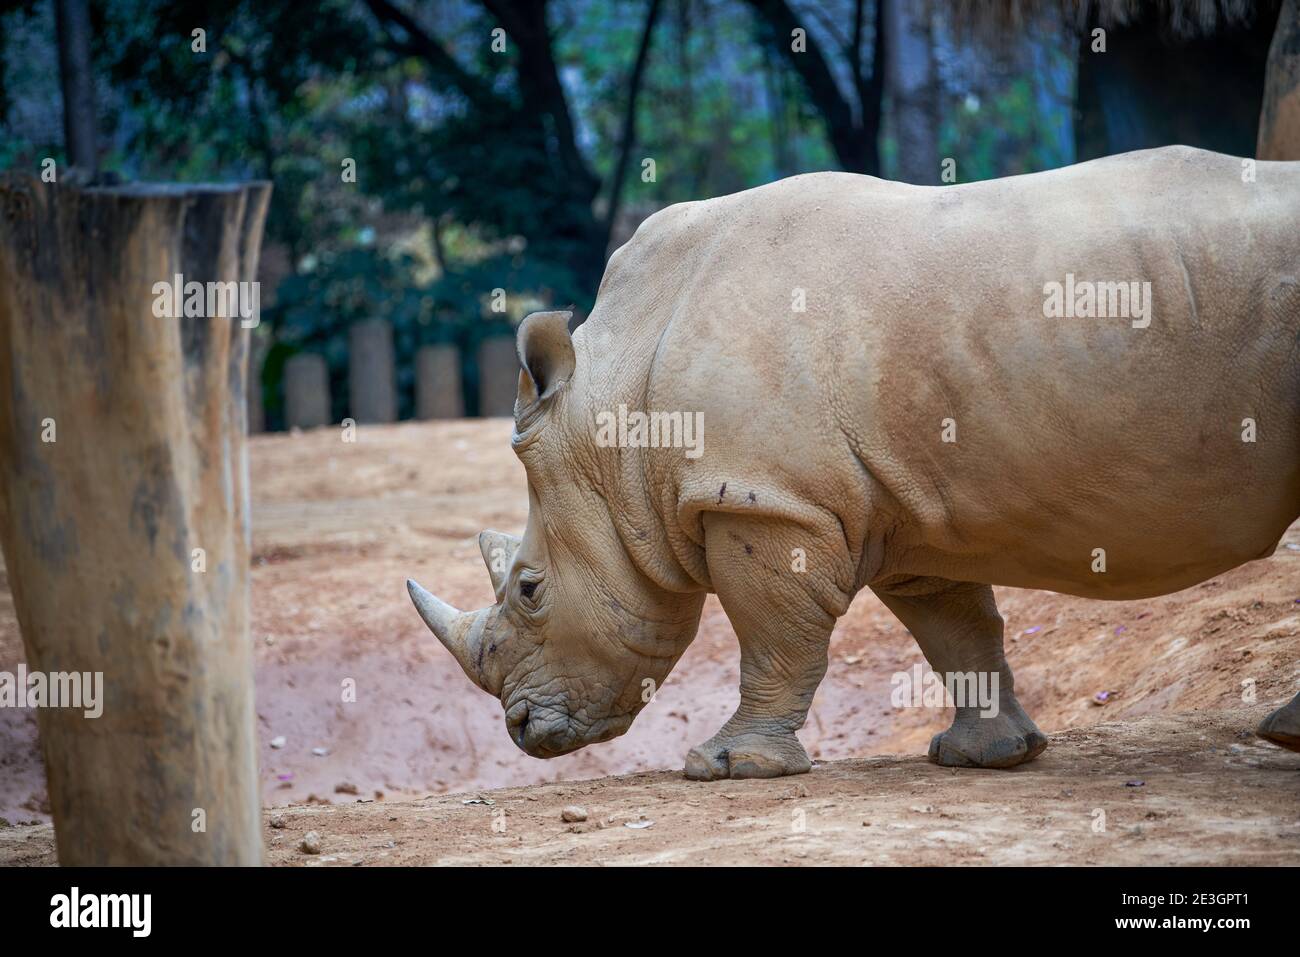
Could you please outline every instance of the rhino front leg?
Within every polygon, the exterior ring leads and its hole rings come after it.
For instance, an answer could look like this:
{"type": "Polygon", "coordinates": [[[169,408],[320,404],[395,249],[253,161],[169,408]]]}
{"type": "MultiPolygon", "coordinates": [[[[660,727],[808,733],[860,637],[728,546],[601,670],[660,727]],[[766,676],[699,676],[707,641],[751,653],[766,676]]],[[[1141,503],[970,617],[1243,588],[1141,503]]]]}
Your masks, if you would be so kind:
{"type": "Polygon", "coordinates": [[[827,647],[836,616],[825,610],[789,565],[790,548],[783,542],[783,530],[753,519],[711,515],[706,519],[708,564],[713,587],[738,636],[741,652],[740,703],[735,713],[714,736],[688,753],[684,772],[689,779],[766,778],[808,772],[812,765],[795,732],[802,727],[815,693],[827,669],[827,647]]]}
{"type": "Polygon", "coordinates": [[[991,586],[934,579],[912,580],[900,587],[872,589],[914,636],[933,670],[940,675],[975,675],[974,686],[979,687],[980,676],[986,676],[984,687],[992,691],[992,676],[997,675],[997,714],[982,706],[958,706],[952,727],[931,739],[929,760],[948,767],[1008,768],[1035,758],[1049,743],[1015,698],[1013,676],[1004,656],[1003,621],[997,609],[991,586]]]}

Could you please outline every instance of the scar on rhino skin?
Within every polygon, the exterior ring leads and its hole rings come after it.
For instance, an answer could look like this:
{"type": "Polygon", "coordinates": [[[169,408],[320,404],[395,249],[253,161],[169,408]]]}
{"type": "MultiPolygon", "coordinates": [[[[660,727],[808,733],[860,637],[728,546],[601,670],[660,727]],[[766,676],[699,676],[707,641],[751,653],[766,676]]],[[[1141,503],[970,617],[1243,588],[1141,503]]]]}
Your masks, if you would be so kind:
{"type": "Polygon", "coordinates": [[[747,555],[753,555],[753,546],[747,543],[744,545],[744,549],[747,555]]]}
{"type": "Polygon", "coordinates": [[[718,495],[718,504],[721,504],[725,495],[727,485],[728,484],[724,482],[720,488],[718,495]]]}

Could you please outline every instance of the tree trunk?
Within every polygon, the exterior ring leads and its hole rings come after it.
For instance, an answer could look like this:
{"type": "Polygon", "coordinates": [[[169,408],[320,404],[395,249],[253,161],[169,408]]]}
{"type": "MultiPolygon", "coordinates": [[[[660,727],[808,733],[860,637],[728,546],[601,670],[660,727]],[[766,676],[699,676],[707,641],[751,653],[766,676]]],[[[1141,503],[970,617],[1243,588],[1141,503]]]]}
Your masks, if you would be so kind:
{"type": "Polygon", "coordinates": [[[1300,0],[1284,0],[1270,46],[1265,74],[1265,89],[1259,124],[1256,157],[1263,160],[1300,160],[1300,0]]]}
{"type": "Polygon", "coordinates": [[[869,175],[881,177],[882,171],[879,142],[884,109],[885,78],[889,65],[889,61],[885,36],[885,5],[888,0],[875,0],[873,7],[872,71],[869,77],[863,77],[860,60],[855,60],[854,67],[861,116],[862,136],[866,146],[866,165],[862,171],[869,175]]]}
{"type": "Polygon", "coordinates": [[[0,366],[11,377],[0,392],[0,536],[30,671],[102,674],[101,715],[89,718],[81,708],[40,708],[38,716],[59,857],[63,865],[256,865],[262,861],[251,647],[248,620],[249,518],[245,432],[248,331],[238,318],[158,318],[155,281],[254,281],[270,186],[139,186],[81,190],[14,179],[0,184],[0,366]]]}
{"type": "MultiPolygon", "coordinates": [[[[874,42],[873,78],[869,81],[864,79],[858,61],[851,64],[856,90],[859,97],[859,116],[855,118],[853,106],[840,89],[829,59],[810,37],[804,49],[795,50],[792,45],[792,31],[798,28],[806,30],[807,26],[786,0],[748,0],[751,7],[770,32],[775,48],[802,80],[810,102],[823,119],[831,146],[841,167],[845,171],[879,175],[880,169],[877,137],[879,129],[880,88],[876,84],[881,77],[881,39],[878,32],[874,42]]],[[[877,0],[876,11],[889,0],[877,0]]]]}
{"type": "Polygon", "coordinates": [[[87,0],[56,0],[56,19],[63,111],[65,146],[68,163],[89,173],[88,178],[93,179],[97,172],[96,117],[90,47],[90,21],[87,0]]]}
{"type": "Polygon", "coordinates": [[[1094,17],[1081,33],[1078,64],[1075,136],[1078,161],[1135,150],[1178,144],[1208,149],[1236,156],[1249,156],[1255,148],[1260,122],[1265,70],[1272,28],[1268,17],[1258,16],[1247,24],[1222,24],[1212,35],[1184,37],[1171,32],[1157,4],[1139,7],[1140,13],[1127,24],[1106,29],[1106,52],[1093,52],[1091,30],[1098,25],[1094,17]]]}
{"type": "Polygon", "coordinates": [[[514,45],[519,94],[522,108],[513,119],[519,140],[548,158],[554,189],[542,190],[543,206],[538,212],[541,233],[528,236],[529,249],[566,266],[576,278],[584,309],[591,306],[605,268],[608,233],[604,222],[597,219],[592,205],[602,183],[587,163],[578,144],[577,130],[559,74],[548,19],[548,0],[483,0],[483,5],[505,29],[514,45]]]}
{"type": "Polygon", "coordinates": [[[934,60],[932,31],[927,5],[910,3],[906,0],[878,0],[887,4],[885,35],[888,48],[888,79],[898,151],[898,180],[923,185],[937,185],[940,173],[938,151],[939,119],[937,79],[934,60]]]}
{"type": "Polygon", "coordinates": [[[604,244],[608,253],[613,252],[610,248],[610,237],[620,209],[624,185],[632,151],[636,144],[636,125],[638,100],[661,0],[649,0],[638,49],[627,85],[627,96],[617,159],[610,183],[610,197],[607,212],[603,222],[604,244]]]}

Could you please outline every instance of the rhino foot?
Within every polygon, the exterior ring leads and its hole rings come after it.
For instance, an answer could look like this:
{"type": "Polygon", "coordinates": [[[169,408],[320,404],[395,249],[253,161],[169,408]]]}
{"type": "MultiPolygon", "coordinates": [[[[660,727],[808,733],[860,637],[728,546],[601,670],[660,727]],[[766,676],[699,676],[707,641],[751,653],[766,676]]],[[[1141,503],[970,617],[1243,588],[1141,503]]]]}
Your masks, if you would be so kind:
{"type": "Polygon", "coordinates": [[[1298,695],[1291,702],[1268,715],[1258,726],[1256,733],[1271,742],[1289,750],[1300,752],[1300,695],[1298,695]]]}
{"type": "Polygon", "coordinates": [[[686,759],[685,774],[688,779],[703,780],[758,778],[769,778],[809,772],[811,764],[804,748],[792,732],[774,734],[753,733],[728,736],[720,734],[690,751],[686,759]]]}
{"type": "Polygon", "coordinates": [[[1017,704],[991,718],[984,718],[975,713],[959,716],[948,730],[933,737],[929,750],[929,759],[938,765],[951,767],[1009,768],[1033,759],[1047,747],[1048,740],[1017,704]]]}

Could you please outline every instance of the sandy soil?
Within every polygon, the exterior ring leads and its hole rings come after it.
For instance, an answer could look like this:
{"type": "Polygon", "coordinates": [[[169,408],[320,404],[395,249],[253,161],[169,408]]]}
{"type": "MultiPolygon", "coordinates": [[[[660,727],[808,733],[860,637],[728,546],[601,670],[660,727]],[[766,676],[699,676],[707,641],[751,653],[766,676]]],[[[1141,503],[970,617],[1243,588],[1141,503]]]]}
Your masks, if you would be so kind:
{"type": "MultiPolygon", "coordinates": [[[[1011,771],[944,770],[919,757],[879,757],[817,764],[808,775],[769,781],[688,782],[678,772],[656,771],[573,783],[538,785],[410,801],[298,806],[266,812],[264,820],[269,863],[280,866],[571,864],[884,864],[1293,865],[1300,862],[1300,756],[1257,741],[1250,730],[1264,711],[1259,707],[1133,719],[1062,732],[1039,760],[1011,771]],[[303,851],[304,838],[317,834],[316,853],[303,851]],[[565,809],[586,819],[566,822],[565,809]]],[[[53,829],[46,825],[0,829],[0,860],[21,865],[54,865],[53,829]]]]}
{"type": "MultiPolygon", "coordinates": [[[[519,753],[505,734],[499,704],[472,687],[419,621],[402,587],[408,575],[461,607],[478,607],[492,600],[475,539],[483,526],[520,533],[526,515],[523,474],[507,445],[511,425],[505,419],[361,428],[358,442],[347,445],[337,429],[259,437],[252,442],[254,496],[253,608],[263,792],[267,806],[313,804],[286,813],[297,828],[300,817],[335,813],[329,820],[356,821],[338,833],[360,835],[384,832],[385,823],[452,825],[455,814],[493,810],[424,796],[680,768],[687,749],[711,735],[736,705],[736,640],[713,600],[706,607],[701,633],[654,701],[624,738],[546,763],[519,753]],[[344,683],[356,682],[356,702],[344,702],[344,683]]],[[[889,754],[907,757],[828,765],[800,780],[815,797],[807,806],[809,829],[799,840],[813,854],[814,821],[864,822],[903,839],[916,812],[893,798],[934,807],[967,820],[986,799],[988,807],[1018,806],[1048,822],[1097,808],[1130,808],[1163,793],[1173,803],[1146,809],[1188,819],[1178,829],[1125,818],[1126,825],[1167,834],[1188,860],[1245,859],[1250,843],[1225,823],[1238,819],[1275,841],[1274,858],[1300,863],[1300,844],[1277,836],[1295,832],[1300,758],[1235,734],[1248,727],[1242,692],[1253,690],[1255,716],[1300,690],[1300,523],[1273,556],[1164,599],[1104,604],[1042,592],[999,590],[1018,693],[1042,729],[1049,733],[1107,721],[1106,729],[1058,736],[1042,760],[1015,772],[947,772],[920,759],[929,738],[950,716],[942,710],[890,706],[891,676],[924,661],[902,626],[864,592],[835,630],[830,667],[801,738],[821,763],[889,754]],[[1170,776],[1164,789],[1125,789],[1101,802],[1113,783],[1108,775],[1170,776]],[[986,796],[943,808],[937,795],[951,776],[986,796]],[[1290,801],[1290,819],[1260,797],[1290,801]],[[1230,844],[1207,844],[1217,826],[1230,844]],[[1189,724],[1206,738],[1173,734],[1189,724]],[[1105,705],[1093,703],[1098,692],[1113,692],[1105,705]],[[1149,756],[1140,756],[1143,737],[1151,738],[1149,756]]],[[[726,794],[752,796],[756,804],[712,836],[722,857],[746,854],[773,820],[787,832],[792,804],[775,802],[797,786],[785,781],[689,785],[671,773],[537,790],[538,800],[506,813],[517,859],[563,852],[563,842],[530,841],[530,829],[512,821],[536,820],[539,839],[554,829],[549,801],[561,790],[598,789],[601,815],[649,812],[658,803],[712,809],[726,794]]],[[[12,823],[44,821],[45,793],[33,715],[0,708],[0,816],[12,823]]],[[[654,827],[615,830],[617,838],[590,839],[612,856],[651,849],[672,857],[662,811],[654,827]]],[[[0,588],[0,671],[23,660],[6,579],[0,588]]],[[[491,831],[454,852],[498,861],[509,846],[491,831]]],[[[1086,826],[1061,858],[1109,861],[1086,826]]],[[[1016,852],[990,836],[990,856],[1051,854],[1052,841],[1016,852]]],[[[697,830],[710,831],[727,815],[701,810],[697,830]]],[[[782,840],[763,859],[799,858],[782,840]]],[[[439,838],[407,860],[434,860],[439,838]]],[[[379,852],[360,842],[347,852],[377,859],[379,852]]],[[[834,855],[869,853],[847,841],[834,855]]],[[[975,833],[965,859],[985,845],[975,833]]]]}

